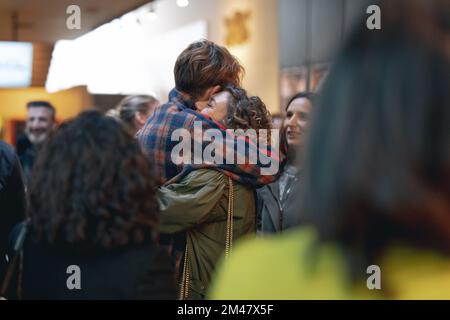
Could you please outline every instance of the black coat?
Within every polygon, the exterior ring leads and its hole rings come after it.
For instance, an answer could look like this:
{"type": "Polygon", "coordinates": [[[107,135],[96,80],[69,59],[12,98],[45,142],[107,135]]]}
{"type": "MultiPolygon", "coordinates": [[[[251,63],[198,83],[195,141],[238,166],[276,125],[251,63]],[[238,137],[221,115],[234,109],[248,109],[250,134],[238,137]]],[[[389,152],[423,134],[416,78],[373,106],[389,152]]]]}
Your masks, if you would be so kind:
{"type": "Polygon", "coordinates": [[[22,299],[106,299],[110,300],[123,299],[176,299],[176,289],[174,277],[174,266],[166,250],[161,247],[153,246],[129,247],[125,249],[109,251],[89,252],[58,248],[27,240],[24,247],[22,282],[22,299]],[[81,289],[69,289],[67,282],[74,284],[69,278],[75,274],[67,268],[74,265],[79,267],[81,289]]]}
{"type": "Polygon", "coordinates": [[[280,201],[280,180],[278,180],[257,190],[257,205],[258,231],[260,233],[271,233],[278,232],[297,226],[301,223],[301,218],[299,210],[299,202],[300,182],[301,178],[299,173],[294,179],[290,179],[288,187],[284,194],[284,200],[280,201]]]}
{"type": "Polygon", "coordinates": [[[3,279],[6,265],[5,254],[7,253],[8,241],[8,236],[14,226],[20,221],[25,219],[26,202],[24,182],[20,163],[12,147],[0,140],[0,281],[3,279]]]}
{"type": "Polygon", "coordinates": [[[28,186],[31,181],[32,170],[37,156],[37,149],[35,145],[33,145],[25,134],[23,134],[17,139],[16,148],[19,159],[24,173],[25,182],[28,186]]]}

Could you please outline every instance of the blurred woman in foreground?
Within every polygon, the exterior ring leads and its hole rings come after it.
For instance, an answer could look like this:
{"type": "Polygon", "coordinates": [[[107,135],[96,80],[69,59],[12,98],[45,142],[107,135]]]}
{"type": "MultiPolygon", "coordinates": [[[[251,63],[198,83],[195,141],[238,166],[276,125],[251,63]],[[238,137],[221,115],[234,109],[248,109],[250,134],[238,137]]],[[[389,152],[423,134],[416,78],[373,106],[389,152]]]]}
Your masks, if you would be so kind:
{"type": "Polygon", "coordinates": [[[321,93],[321,98],[315,108],[305,155],[305,176],[301,197],[301,212],[308,217],[310,225],[272,238],[255,240],[238,247],[213,284],[210,297],[216,299],[323,299],[382,298],[393,299],[450,298],[450,66],[448,58],[433,36],[439,36],[442,11],[432,6],[422,7],[423,2],[408,1],[388,2],[392,7],[383,7],[383,30],[374,32],[366,30],[356,33],[337,61],[321,93]],[[434,33],[426,35],[415,32],[417,24],[435,23],[434,33]],[[433,15],[433,21],[426,21],[426,14],[433,15]],[[414,17],[416,12],[422,12],[424,16],[414,17]]]}

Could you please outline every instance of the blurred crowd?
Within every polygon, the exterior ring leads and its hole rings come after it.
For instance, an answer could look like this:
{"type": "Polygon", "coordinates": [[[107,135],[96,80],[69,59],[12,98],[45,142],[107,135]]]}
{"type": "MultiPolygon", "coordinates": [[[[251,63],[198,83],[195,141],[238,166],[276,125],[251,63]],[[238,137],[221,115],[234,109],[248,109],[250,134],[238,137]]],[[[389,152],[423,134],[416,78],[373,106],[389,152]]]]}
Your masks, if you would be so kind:
{"type": "MultiPolygon", "coordinates": [[[[225,48],[207,40],[192,43],[178,56],[174,69],[175,86],[165,104],[147,95],[128,96],[105,114],[93,109],[56,126],[54,106],[47,101],[28,102],[25,134],[18,138],[16,149],[0,141],[0,295],[9,299],[393,299],[450,298],[450,6],[448,1],[382,1],[382,30],[369,30],[364,26],[357,26],[317,92],[298,92],[283,108],[285,114],[278,137],[264,136],[259,132],[273,132],[272,118],[263,101],[242,88],[243,66],[225,48]],[[192,133],[199,122],[203,130],[215,129],[226,142],[240,141],[247,150],[256,150],[280,165],[275,175],[263,175],[264,161],[235,161],[238,157],[248,160],[249,155],[238,148],[232,162],[197,162],[183,151],[181,163],[172,157],[178,143],[172,138],[181,127],[192,133]],[[379,270],[379,280],[371,283],[369,270],[379,270]],[[263,148],[260,139],[280,142],[263,148]],[[254,129],[257,136],[245,136],[245,130],[254,129]],[[76,265],[74,276],[68,269],[76,265]]],[[[191,146],[206,152],[210,146],[193,135],[182,137],[192,142],[191,146]]]]}

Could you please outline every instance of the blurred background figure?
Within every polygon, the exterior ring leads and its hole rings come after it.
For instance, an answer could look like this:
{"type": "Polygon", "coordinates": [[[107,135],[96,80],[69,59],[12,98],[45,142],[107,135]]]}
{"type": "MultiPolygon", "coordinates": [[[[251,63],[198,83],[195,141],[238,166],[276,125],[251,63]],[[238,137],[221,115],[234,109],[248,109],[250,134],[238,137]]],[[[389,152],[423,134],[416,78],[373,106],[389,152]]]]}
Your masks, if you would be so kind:
{"type": "Polygon", "coordinates": [[[6,262],[5,257],[7,251],[8,243],[8,236],[13,226],[24,219],[25,219],[26,201],[25,196],[25,188],[21,166],[18,158],[15,153],[13,148],[2,141],[0,141],[0,225],[0,282],[4,279],[6,262]]]}
{"type": "Polygon", "coordinates": [[[132,95],[124,98],[119,104],[117,108],[118,114],[119,119],[126,125],[132,135],[135,136],[138,131],[143,127],[147,120],[153,113],[156,108],[161,104],[155,97],[148,95],[132,95]]]}
{"type": "Polygon", "coordinates": [[[173,269],[166,251],[154,245],[159,218],[154,186],[154,181],[148,161],[142,153],[137,143],[120,123],[95,111],[87,111],[62,126],[42,149],[37,160],[30,190],[30,206],[31,228],[24,246],[23,254],[22,297],[26,299],[175,299],[173,269]],[[82,290],[68,290],[67,283],[68,279],[67,268],[70,264],[81,267],[82,290]]]}
{"type": "Polygon", "coordinates": [[[118,112],[117,108],[113,108],[106,111],[105,116],[113,118],[117,120],[120,120],[119,116],[119,112],[118,112]]]}
{"type": "Polygon", "coordinates": [[[27,115],[26,122],[25,133],[17,139],[17,150],[24,172],[27,184],[30,183],[31,173],[36,157],[36,156],[44,142],[48,139],[55,127],[55,109],[51,103],[46,101],[32,101],[27,104],[27,115]]]}
{"type": "Polygon", "coordinates": [[[300,212],[308,218],[308,226],[268,239],[254,240],[237,248],[217,279],[211,297],[226,299],[334,299],[357,298],[418,299],[450,299],[450,71],[450,61],[444,46],[438,41],[443,33],[450,33],[448,1],[399,1],[384,1],[381,7],[384,17],[382,30],[372,31],[366,29],[358,30],[342,52],[322,89],[320,100],[315,107],[305,153],[300,212]]]}
{"type": "Polygon", "coordinates": [[[286,116],[281,129],[280,146],[282,152],[287,155],[286,159],[282,166],[279,179],[275,182],[257,190],[257,213],[259,221],[259,229],[262,233],[271,232],[278,232],[296,226],[300,223],[300,215],[298,209],[298,203],[297,199],[299,191],[300,180],[302,172],[301,160],[306,138],[305,137],[309,123],[309,116],[311,111],[313,98],[313,93],[303,92],[297,94],[290,99],[286,108],[286,116]]]}

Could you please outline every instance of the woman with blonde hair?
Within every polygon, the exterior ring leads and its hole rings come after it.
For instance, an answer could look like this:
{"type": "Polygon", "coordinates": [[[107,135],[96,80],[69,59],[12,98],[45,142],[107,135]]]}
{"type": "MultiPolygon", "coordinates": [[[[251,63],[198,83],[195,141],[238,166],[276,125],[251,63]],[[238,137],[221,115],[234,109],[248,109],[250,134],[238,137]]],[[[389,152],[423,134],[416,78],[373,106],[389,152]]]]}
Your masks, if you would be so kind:
{"type": "Polygon", "coordinates": [[[126,97],[121,101],[117,107],[117,113],[118,117],[129,129],[133,136],[143,127],[147,120],[153,113],[156,108],[160,105],[160,102],[154,97],[150,95],[131,95],[126,97]]]}

